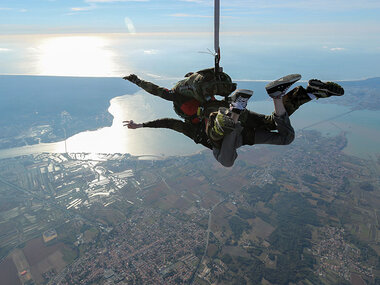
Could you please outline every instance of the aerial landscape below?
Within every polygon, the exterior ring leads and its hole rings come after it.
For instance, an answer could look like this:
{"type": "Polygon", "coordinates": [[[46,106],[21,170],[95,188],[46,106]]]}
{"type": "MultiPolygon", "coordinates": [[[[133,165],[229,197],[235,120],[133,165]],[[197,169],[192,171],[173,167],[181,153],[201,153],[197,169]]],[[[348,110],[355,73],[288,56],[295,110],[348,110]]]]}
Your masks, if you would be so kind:
{"type": "MultiPolygon", "coordinates": [[[[343,152],[350,141],[345,130],[337,128],[338,133],[325,135],[312,128],[297,131],[296,140],[289,146],[258,146],[242,149],[234,168],[224,168],[215,161],[208,150],[200,150],[194,155],[153,157],[136,156],[126,153],[38,153],[0,159],[1,258],[0,273],[3,284],[135,284],[141,283],[168,284],[297,284],[377,284],[380,280],[380,233],[379,222],[380,194],[379,190],[380,154],[375,152],[362,157],[353,156],[343,152]]],[[[104,127],[112,123],[112,117],[105,108],[113,97],[137,91],[118,84],[116,79],[104,78],[101,86],[117,86],[111,94],[96,87],[83,98],[66,98],[63,103],[52,106],[46,97],[35,106],[43,121],[28,119],[28,113],[18,122],[16,113],[6,126],[15,126],[13,132],[3,136],[3,151],[22,145],[43,141],[50,142],[63,138],[53,132],[64,123],[61,114],[70,115],[71,134],[85,130],[104,127]],[[90,112],[76,112],[79,99],[94,104],[90,112]],[[31,128],[47,131],[27,136],[31,128]]],[[[379,110],[379,104],[371,100],[379,91],[379,78],[356,82],[343,82],[347,94],[339,101],[351,110],[379,110]]],[[[86,86],[94,84],[94,79],[56,78],[36,78],[56,85],[60,81],[86,86]]],[[[263,89],[263,83],[244,83],[254,89],[263,89]]],[[[9,79],[26,80],[31,78],[15,76],[9,79]]],[[[337,103],[334,97],[328,103],[337,103]]]]}
{"type": "Polygon", "coordinates": [[[380,1],[368,0],[269,0],[250,1],[190,0],[2,0],[0,4],[0,285],[375,285],[380,283],[380,1]]]}

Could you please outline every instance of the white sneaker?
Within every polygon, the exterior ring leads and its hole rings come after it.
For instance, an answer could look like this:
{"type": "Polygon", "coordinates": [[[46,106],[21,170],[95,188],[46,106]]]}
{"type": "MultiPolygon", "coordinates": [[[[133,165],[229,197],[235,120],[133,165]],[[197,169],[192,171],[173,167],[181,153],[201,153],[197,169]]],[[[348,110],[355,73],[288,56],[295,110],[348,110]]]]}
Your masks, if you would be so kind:
{"type": "Polygon", "coordinates": [[[230,109],[232,112],[239,113],[246,108],[247,104],[249,100],[253,94],[253,92],[252,90],[244,89],[239,89],[235,91],[231,97],[230,97],[232,101],[230,104],[230,109]]]}

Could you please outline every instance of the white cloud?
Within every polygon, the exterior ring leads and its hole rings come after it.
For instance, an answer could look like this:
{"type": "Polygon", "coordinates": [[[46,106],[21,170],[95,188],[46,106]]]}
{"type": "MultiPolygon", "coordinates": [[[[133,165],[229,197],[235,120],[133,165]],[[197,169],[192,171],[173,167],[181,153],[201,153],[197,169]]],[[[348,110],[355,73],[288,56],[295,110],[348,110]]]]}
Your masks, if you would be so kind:
{"type": "Polygon", "coordinates": [[[0,52],[7,52],[12,51],[10,49],[6,48],[0,48],[0,52]]]}
{"type": "Polygon", "coordinates": [[[335,47],[331,48],[328,46],[324,46],[321,48],[326,49],[327,49],[331,51],[341,51],[346,50],[346,48],[340,47],[335,47]]]}
{"type": "Polygon", "coordinates": [[[85,0],[85,2],[90,3],[105,3],[122,2],[148,2],[151,0],[85,0]]]}
{"type": "Polygon", "coordinates": [[[0,7],[0,11],[8,11],[13,9],[11,8],[0,7]]]}
{"type": "Polygon", "coordinates": [[[152,49],[148,50],[144,50],[144,54],[153,55],[158,53],[158,50],[152,49]]]}
{"type": "Polygon", "coordinates": [[[172,14],[168,16],[174,17],[189,18],[191,17],[192,18],[213,18],[213,16],[205,15],[197,15],[189,14],[179,13],[175,13],[177,14],[172,14]]]}
{"type": "Polygon", "coordinates": [[[126,17],[125,16],[124,22],[125,20],[125,24],[129,32],[129,33],[134,34],[136,34],[136,29],[133,22],[130,18],[126,17]]]}
{"type": "Polygon", "coordinates": [[[146,75],[151,77],[154,78],[158,79],[162,78],[162,76],[150,73],[146,73],[146,75]]]}
{"type": "Polygon", "coordinates": [[[96,8],[95,6],[88,6],[86,7],[74,7],[69,10],[76,12],[85,11],[87,11],[92,10],[96,8]]]}

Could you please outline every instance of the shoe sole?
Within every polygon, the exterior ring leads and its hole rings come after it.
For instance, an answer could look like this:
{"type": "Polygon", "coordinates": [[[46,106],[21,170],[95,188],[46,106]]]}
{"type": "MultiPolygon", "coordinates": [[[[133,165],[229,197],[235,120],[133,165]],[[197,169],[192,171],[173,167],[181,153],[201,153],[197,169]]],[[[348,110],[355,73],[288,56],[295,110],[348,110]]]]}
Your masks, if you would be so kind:
{"type": "Polygon", "coordinates": [[[244,98],[244,96],[249,97],[251,97],[253,95],[253,91],[248,89],[239,89],[235,91],[234,94],[238,94],[238,93],[242,95],[244,98]]]}
{"type": "Polygon", "coordinates": [[[316,79],[313,79],[309,80],[308,86],[313,89],[324,92],[331,96],[340,96],[344,95],[344,89],[340,87],[340,88],[336,86],[331,86],[331,88],[328,84],[316,79]],[[333,88],[335,89],[339,89],[339,91],[337,90],[333,90],[333,88]],[[334,88],[335,87],[337,88],[334,88]]]}
{"type": "MultiPolygon", "coordinates": [[[[301,79],[302,76],[299,74],[291,74],[280,78],[267,84],[265,87],[265,88],[269,94],[270,92],[268,91],[279,86],[284,85],[290,85],[286,88],[285,93],[290,86],[296,82],[301,79]]],[[[279,91],[275,91],[277,92],[271,93],[271,97],[276,97],[282,94],[284,92],[279,91]]]]}
{"type": "Polygon", "coordinates": [[[285,76],[269,83],[264,87],[267,89],[269,89],[274,88],[281,85],[286,84],[293,84],[299,80],[300,80],[302,76],[299,74],[292,74],[285,76]]]}
{"type": "Polygon", "coordinates": [[[245,98],[249,98],[253,95],[253,91],[252,90],[244,89],[239,89],[235,91],[231,96],[232,102],[234,102],[236,100],[240,97],[245,98]]]}
{"type": "Polygon", "coordinates": [[[246,106],[249,100],[252,96],[254,92],[252,90],[244,89],[237,89],[230,98],[230,106],[233,107],[232,111],[236,113],[240,113],[246,106]],[[233,104],[235,104],[240,101],[240,102],[244,101],[243,106],[236,108],[237,106],[233,104]],[[244,106],[244,108],[242,109],[240,108],[244,106]]]}

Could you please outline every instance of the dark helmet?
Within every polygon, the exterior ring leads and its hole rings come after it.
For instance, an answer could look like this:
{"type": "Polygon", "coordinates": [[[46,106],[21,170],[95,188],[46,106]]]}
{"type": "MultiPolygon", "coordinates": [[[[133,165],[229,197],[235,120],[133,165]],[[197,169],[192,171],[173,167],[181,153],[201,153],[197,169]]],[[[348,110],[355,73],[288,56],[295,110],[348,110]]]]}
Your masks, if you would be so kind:
{"type": "Polygon", "coordinates": [[[237,84],[232,82],[231,77],[227,74],[220,71],[216,73],[214,68],[209,68],[196,72],[203,77],[202,81],[203,81],[202,87],[204,94],[227,96],[237,89],[237,84]]]}
{"type": "Polygon", "coordinates": [[[232,81],[229,75],[223,72],[218,72],[215,76],[216,78],[216,82],[217,90],[216,94],[218,95],[225,96],[229,96],[232,92],[236,90],[237,86],[237,84],[232,82],[232,81]]]}

